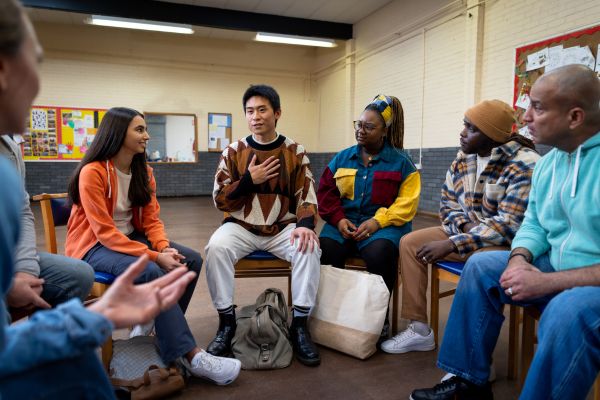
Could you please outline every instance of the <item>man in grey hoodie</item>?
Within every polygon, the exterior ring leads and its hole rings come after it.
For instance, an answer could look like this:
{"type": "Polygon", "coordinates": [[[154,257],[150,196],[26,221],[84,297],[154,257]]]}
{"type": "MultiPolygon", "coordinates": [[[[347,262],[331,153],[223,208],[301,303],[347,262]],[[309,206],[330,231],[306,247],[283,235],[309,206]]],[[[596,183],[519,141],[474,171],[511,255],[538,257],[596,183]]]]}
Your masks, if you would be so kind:
{"type": "MultiPolygon", "coordinates": [[[[53,307],[72,298],[85,299],[89,293],[94,281],[94,269],[83,261],[59,255],[42,252],[37,252],[34,218],[30,205],[28,193],[24,190],[24,195],[20,217],[21,225],[21,231],[15,254],[15,271],[12,285],[7,295],[7,303],[10,309],[32,309],[53,307]]],[[[25,184],[25,165],[19,147],[12,138],[4,134],[0,139],[0,154],[10,160],[21,175],[24,186],[25,184]]]]}

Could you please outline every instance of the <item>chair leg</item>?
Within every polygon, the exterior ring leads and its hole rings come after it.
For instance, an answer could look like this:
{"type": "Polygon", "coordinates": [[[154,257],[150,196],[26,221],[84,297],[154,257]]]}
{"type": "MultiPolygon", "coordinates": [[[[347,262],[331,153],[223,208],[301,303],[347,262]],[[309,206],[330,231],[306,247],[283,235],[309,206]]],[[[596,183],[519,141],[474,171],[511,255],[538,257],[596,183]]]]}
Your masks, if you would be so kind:
{"type": "Polygon", "coordinates": [[[518,345],[519,327],[519,321],[520,307],[514,305],[510,305],[509,328],[509,346],[508,365],[507,378],[513,380],[511,379],[516,379],[517,375],[518,345]]]}
{"type": "Polygon", "coordinates": [[[439,280],[437,275],[437,271],[434,266],[431,271],[431,280],[430,287],[431,285],[430,305],[430,324],[434,335],[434,339],[436,347],[438,347],[439,311],[439,280]]]}
{"type": "Polygon", "coordinates": [[[400,286],[399,279],[398,277],[396,286],[393,293],[392,303],[393,301],[392,318],[392,335],[396,334],[398,331],[398,326],[399,304],[399,290],[400,286]]]}
{"type": "Polygon", "coordinates": [[[533,357],[535,337],[535,319],[529,315],[527,311],[523,311],[522,343],[522,348],[521,367],[519,383],[521,387],[523,386],[533,357]]]}
{"type": "Polygon", "coordinates": [[[110,362],[112,358],[113,352],[113,340],[111,335],[107,340],[102,346],[101,350],[102,354],[102,363],[106,371],[109,372],[110,366],[110,362]]]}

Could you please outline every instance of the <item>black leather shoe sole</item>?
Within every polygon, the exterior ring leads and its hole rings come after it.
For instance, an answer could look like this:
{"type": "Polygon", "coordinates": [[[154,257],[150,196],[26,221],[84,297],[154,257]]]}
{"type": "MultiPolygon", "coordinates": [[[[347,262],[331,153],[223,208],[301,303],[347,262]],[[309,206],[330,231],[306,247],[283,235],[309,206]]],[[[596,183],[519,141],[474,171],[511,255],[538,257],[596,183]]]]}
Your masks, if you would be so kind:
{"type": "Polygon", "coordinates": [[[321,359],[319,358],[303,358],[296,354],[296,359],[306,366],[309,366],[314,367],[320,365],[321,361],[321,359]]]}

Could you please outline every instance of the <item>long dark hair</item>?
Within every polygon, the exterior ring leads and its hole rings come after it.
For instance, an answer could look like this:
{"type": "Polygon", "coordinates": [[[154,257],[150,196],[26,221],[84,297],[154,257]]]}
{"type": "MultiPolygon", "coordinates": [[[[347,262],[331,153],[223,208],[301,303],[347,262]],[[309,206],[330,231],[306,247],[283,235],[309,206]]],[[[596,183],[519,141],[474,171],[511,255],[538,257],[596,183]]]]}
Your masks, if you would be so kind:
{"type": "MultiPolygon", "coordinates": [[[[85,155],[73,174],[69,183],[68,189],[69,197],[74,204],[80,204],[79,180],[81,169],[88,164],[95,161],[104,161],[109,160],[117,154],[123,145],[129,125],[137,115],[143,118],[143,114],[135,110],[122,107],[115,107],[107,111],[100,124],[96,135],[85,155]]],[[[132,206],[145,206],[150,202],[152,193],[149,183],[149,179],[146,162],[146,155],[143,153],[134,155],[131,166],[131,173],[132,177],[128,195],[128,197],[131,202],[132,206]]]]}

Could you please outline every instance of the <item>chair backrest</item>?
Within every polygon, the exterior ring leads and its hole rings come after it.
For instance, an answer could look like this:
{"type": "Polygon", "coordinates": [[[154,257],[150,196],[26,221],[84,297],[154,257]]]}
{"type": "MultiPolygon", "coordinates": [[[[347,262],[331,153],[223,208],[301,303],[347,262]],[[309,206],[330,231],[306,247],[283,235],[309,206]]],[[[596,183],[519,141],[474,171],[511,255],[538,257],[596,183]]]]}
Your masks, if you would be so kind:
{"type": "Polygon", "coordinates": [[[67,224],[71,210],[71,205],[67,193],[51,194],[43,194],[33,196],[33,201],[39,201],[42,213],[42,217],[44,229],[45,242],[46,250],[50,253],[57,254],[57,245],[55,228],[58,226],[63,226],[67,224]]]}

